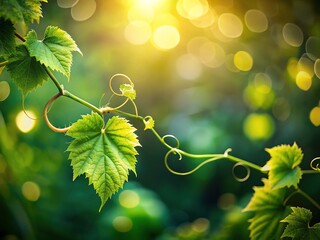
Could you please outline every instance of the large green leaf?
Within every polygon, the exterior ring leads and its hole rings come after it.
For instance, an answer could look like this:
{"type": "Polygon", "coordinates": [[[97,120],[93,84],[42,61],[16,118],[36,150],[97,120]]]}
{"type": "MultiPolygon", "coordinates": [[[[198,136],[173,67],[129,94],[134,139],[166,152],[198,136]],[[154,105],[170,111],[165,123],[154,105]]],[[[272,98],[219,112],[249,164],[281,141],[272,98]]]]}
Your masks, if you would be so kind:
{"type": "Polygon", "coordinates": [[[289,212],[289,208],[283,205],[286,190],[285,188],[273,190],[271,187],[270,183],[267,179],[263,179],[264,185],[263,187],[254,187],[255,192],[249,203],[243,211],[254,211],[254,217],[250,220],[250,224],[249,228],[250,232],[250,239],[255,240],[272,240],[279,239],[282,233],[284,228],[284,224],[280,222],[289,212]]]}
{"type": "Polygon", "coordinates": [[[22,92],[24,96],[30,91],[34,89],[45,81],[48,80],[48,76],[43,67],[35,58],[30,56],[28,51],[24,45],[19,45],[16,49],[15,53],[9,57],[9,63],[7,67],[12,79],[22,92]]]}
{"type": "Polygon", "coordinates": [[[33,29],[27,34],[26,39],[26,45],[29,50],[31,56],[33,56],[39,61],[46,66],[54,70],[58,71],[65,75],[69,80],[70,74],[70,70],[72,62],[72,51],[77,51],[81,53],[75,42],[68,33],[64,31],[57,27],[49,26],[45,29],[44,39],[39,41],[36,33],[33,29]]]}
{"type": "Polygon", "coordinates": [[[140,145],[134,132],[136,129],[125,119],[115,116],[108,120],[105,127],[103,117],[96,113],[90,115],[86,115],[72,125],[66,134],[74,138],[67,150],[70,152],[69,156],[73,170],[73,178],[75,179],[80,175],[84,173],[89,180],[89,184],[92,184],[101,199],[101,205],[100,210],[108,199],[123,186],[124,182],[128,180],[129,169],[135,173],[136,156],[137,154],[135,147],[140,145]]]}
{"type": "Polygon", "coordinates": [[[38,22],[42,16],[41,6],[41,2],[47,2],[47,0],[0,0],[0,17],[2,17],[6,19],[11,21],[13,23],[24,22],[27,24],[29,24],[35,21],[38,22]]]}
{"type": "Polygon", "coordinates": [[[3,56],[12,54],[15,50],[15,29],[12,23],[9,21],[2,18],[0,18],[0,56],[3,56]]]}
{"type": "Polygon", "coordinates": [[[265,150],[270,154],[271,158],[267,163],[264,168],[269,170],[268,174],[271,186],[274,189],[276,189],[284,187],[288,187],[292,186],[297,187],[298,184],[302,176],[302,172],[299,166],[303,158],[303,154],[300,148],[294,143],[292,146],[288,145],[283,145],[274,147],[270,149],[265,150]]]}
{"type": "Polygon", "coordinates": [[[284,219],[281,221],[288,223],[287,227],[286,227],[282,237],[289,237],[293,239],[294,240],[316,240],[320,239],[320,223],[317,223],[312,226],[310,226],[310,221],[312,217],[312,212],[309,210],[304,208],[298,207],[292,207],[292,213],[284,219]]]}

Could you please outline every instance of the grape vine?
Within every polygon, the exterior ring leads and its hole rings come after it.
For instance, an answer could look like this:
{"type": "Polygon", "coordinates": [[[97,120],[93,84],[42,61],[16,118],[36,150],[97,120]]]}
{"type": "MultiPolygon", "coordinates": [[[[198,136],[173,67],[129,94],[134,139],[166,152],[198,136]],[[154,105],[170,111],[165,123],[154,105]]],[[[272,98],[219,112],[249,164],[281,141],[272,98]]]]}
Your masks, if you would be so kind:
{"type": "Polygon", "coordinates": [[[320,239],[320,222],[310,227],[311,211],[300,206],[288,206],[289,200],[297,194],[301,195],[320,211],[320,204],[298,186],[303,174],[320,173],[319,164],[315,164],[319,157],[312,160],[310,164],[311,170],[303,170],[299,167],[303,159],[303,153],[297,144],[276,146],[265,150],[270,154],[270,159],[263,167],[231,155],[231,148],[226,149],[224,153],[216,154],[192,154],[181,149],[179,139],[172,135],[166,135],[162,136],[156,131],[154,119],[150,116],[141,116],[135,103],[136,93],[132,80],[124,74],[116,74],[109,80],[109,87],[112,93],[109,103],[101,107],[97,107],[67,90],[54,75],[52,71],[61,72],[69,81],[72,62],[72,51],[82,54],[75,42],[67,32],[55,26],[48,26],[45,31],[44,38],[40,40],[34,30],[30,30],[25,37],[15,32],[14,24],[22,21],[27,25],[35,21],[39,23],[41,13],[41,0],[26,1],[14,1],[13,5],[7,1],[0,1],[0,56],[2,60],[0,67],[6,67],[13,81],[21,91],[24,98],[31,91],[37,88],[50,79],[56,87],[58,92],[47,101],[43,113],[45,122],[52,131],[64,133],[73,139],[67,149],[73,170],[73,180],[83,174],[93,186],[101,200],[100,211],[110,197],[121,188],[128,179],[129,170],[136,174],[135,165],[137,152],[136,148],[141,146],[135,133],[136,129],[132,126],[127,118],[135,118],[143,122],[145,130],[151,131],[159,142],[165,146],[168,150],[164,157],[164,164],[171,173],[178,175],[186,175],[191,174],[207,164],[222,159],[234,162],[233,174],[238,181],[244,181],[250,177],[250,168],[267,175],[262,181],[264,186],[254,187],[254,194],[244,211],[252,211],[254,215],[250,222],[250,239],[279,239],[285,237],[296,239],[320,239]],[[62,97],[66,97],[91,109],[92,113],[84,116],[68,127],[60,128],[53,125],[48,118],[49,109],[56,100],[62,97]],[[180,172],[172,168],[169,162],[173,155],[180,161],[183,157],[202,160],[194,169],[184,172],[180,172]],[[234,169],[240,166],[245,167],[247,173],[245,177],[237,177],[234,173],[234,169]],[[120,105],[112,107],[110,103],[113,97],[119,97],[124,99],[120,105]],[[120,85],[117,92],[113,87],[115,80],[121,78],[127,82],[120,85]],[[122,107],[129,103],[132,104],[134,111],[130,112],[123,111],[122,107]],[[175,144],[169,144],[168,139],[174,140],[175,144]],[[113,116],[105,120],[107,113],[113,116]],[[22,42],[17,44],[15,38],[22,42]]]}

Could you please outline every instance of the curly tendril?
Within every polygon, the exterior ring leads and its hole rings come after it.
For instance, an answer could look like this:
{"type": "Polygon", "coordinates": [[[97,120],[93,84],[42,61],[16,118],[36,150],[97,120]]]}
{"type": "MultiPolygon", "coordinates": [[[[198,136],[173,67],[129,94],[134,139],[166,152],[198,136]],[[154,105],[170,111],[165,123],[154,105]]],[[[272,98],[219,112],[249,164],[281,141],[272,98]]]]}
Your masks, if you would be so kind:
{"type": "Polygon", "coordinates": [[[247,180],[250,176],[251,172],[250,173],[250,168],[242,163],[240,162],[239,162],[235,164],[232,169],[232,174],[235,179],[239,182],[243,182],[247,180]],[[240,166],[243,167],[246,171],[246,175],[243,177],[238,177],[235,172],[235,169],[240,166]]]}
{"type": "Polygon", "coordinates": [[[169,148],[175,149],[179,149],[180,145],[180,143],[178,139],[178,138],[173,135],[165,135],[160,139],[164,140],[162,141],[169,146],[171,147],[169,148]],[[168,143],[167,143],[165,139],[167,138],[173,138],[176,142],[177,145],[174,147],[172,146],[168,143]]]}
{"type": "Polygon", "coordinates": [[[70,126],[65,128],[58,128],[51,124],[51,123],[48,118],[48,109],[55,100],[64,95],[60,94],[62,93],[57,93],[59,94],[54,95],[46,104],[44,108],[44,118],[47,125],[51,130],[56,132],[63,133],[67,132],[69,130],[70,126]]]}
{"type": "Polygon", "coordinates": [[[139,116],[137,108],[135,102],[130,98],[124,95],[124,94],[121,90],[120,93],[115,91],[112,85],[113,81],[117,78],[121,77],[125,79],[125,80],[129,82],[129,84],[128,85],[132,87],[133,90],[134,85],[132,81],[127,75],[121,74],[116,74],[112,76],[109,81],[109,88],[113,95],[110,97],[109,102],[110,102],[113,96],[124,97],[126,97],[126,99],[123,103],[118,106],[113,108],[113,110],[117,110],[121,108],[130,100],[134,108],[135,114],[137,116],[139,116]]]}
{"type": "Polygon", "coordinates": [[[320,170],[319,163],[317,163],[314,167],[314,162],[318,160],[320,160],[320,157],[317,157],[313,159],[310,163],[310,167],[314,170],[318,172],[320,172],[320,170]]]}
{"type": "Polygon", "coordinates": [[[189,175],[193,173],[199,169],[203,166],[211,162],[224,158],[225,157],[221,154],[218,155],[208,159],[202,162],[194,168],[192,170],[184,172],[179,172],[174,170],[169,166],[168,161],[169,156],[173,153],[174,154],[178,154],[179,156],[178,160],[182,160],[184,154],[186,153],[181,150],[176,148],[171,148],[173,149],[169,150],[165,156],[164,161],[166,168],[172,173],[178,175],[189,175]]]}

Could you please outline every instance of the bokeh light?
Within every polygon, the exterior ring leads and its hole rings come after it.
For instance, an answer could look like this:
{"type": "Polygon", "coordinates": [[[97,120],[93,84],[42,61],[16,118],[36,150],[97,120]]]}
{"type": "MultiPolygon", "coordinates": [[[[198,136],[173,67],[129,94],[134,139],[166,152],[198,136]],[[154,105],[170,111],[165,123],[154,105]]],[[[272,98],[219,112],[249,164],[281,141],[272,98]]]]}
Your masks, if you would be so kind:
{"type": "Polygon", "coordinates": [[[295,24],[291,23],[286,23],[284,26],[282,31],[283,37],[287,44],[288,44],[294,47],[299,47],[302,45],[304,37],[303,34],[302,30],[295,24]]]}
{"type": "Polygon", "coordinates": [[[312,84],[312,78],[309,73],[308,73],[304,71],[299,71],[296,77],[296,84],[300,89],[304,91],[308,91],[310,88],[312,84]]]}
{"type": "Polygon", "coordinates": [[[317,77],[320,78],[320,59],[317,59],[314,64],[314,72],[317,77]]]}
{"type": "Polygon", "coordinates": [[[207,66],[213,68],[219,67],[220,66],[224,63],[225,59],[225,52],[223,48],[218,44],[213,42],[208,41],[201,45],[199,51],[199,57],[202,63],[207,66]]]}
{"type": "Polygon", "coordinates": [[[22,193],[25,198],[30,201],[37,201],[39,199],[41,192],[39,185],[37,183],[30,181],[28,181],[24,183],[21,188],[22,193]]]}
{"type": "Polygon", "coordinates": [[[239,17],[232,13],[224,13],[220,15],[218,19],[218,26],[220,31],[225,37],[232,38],[236,38],[240,37],[243,31],[243,26],[242,22],[239,17]]]}
{"type": "Polygon", "coordinates": [[[116,231],[117,230],[119,232],[128,232],[132,229],[133,225],[133,223],[131,219],[125,216],[118,216],[113,219],[112,224],[116,231]]]}
{"type": "Polygon", "coordinates": [[[72,18],[76,21],[83,21],[87,20],[91,17],[92,17],[96,10],[96,1],[94,0],[79,0],[71,9],[71,14],[72,18]]]}
{"type": "Polygon", "coordinates": [[[28,133],[29,132],[35,127],[36,121],[35,119],[36,117],[35,113],[29,110],[24,110],[26,111],[21,111],[17,114],[16,119],[16,124],[19,130],[24,133],[28,133]]]}
{"type": "Polygon", "coordinates": [[[320,38],[318,37],[312,36],[308,38],[305,45],[307,55],[309,55],[307,56],[313,60],[317,60],[316,59],[320,58],[320,38]]]}
{"type": "Polygon", "coordinates": [[[250,31],[254,32],[259,33],[266,31],[268,28],[268,20],[266,16],[262,11],[255,9],[250,9],[252,10],[248,10],[245,14],[245,21],[246,25],[250,31]]]}
{"type": "Polygon", "coordinates": [[[266,140],[270,138],[273,134],[275,129],[274,128],[274,122],[272,118],[269,114],[263,113],[252,113],[246,117],[243,127],[245,135],[250,139],[254,141],[257,140],[266,140]]]}
{"type": "Polygon", "coordinates": [[[193,25],[199,28],[205,28],[209,27],[215,22],[217,17],[215,12],[211,9],[210,8],[208,12],[207,10],[207,13],[197,18],[193,19],[190,20],[193,25]]]}
{"type": "Polygon", "coordinates": [[[59,7],[64,8],[70,8],[76,5],[79,0],[57,0],[57,3],[59,7]]]}
{"type": "Polygon", "coordinates": [[[201,63],[198,58],[191,54],[183,54],[185,55],[181,55],[177,60],[176,65],[176,69],[179,76],[180,77],[183,79],[190,80],[194,80],[200,77],[200,76],[202,72],[202,67],[201,63]]]}
{"type": "Polygon", "coordinates": [[[168,25],[164,25],[157,28],[155,30],[153,34],[153,42],[156,47],[162,50],[168,50],[174,48],[179,44],[180,40],[180,35],[178,30],[176,27],[168,25]]]}
{"type": "Polygon", "coordinates": [[[232,193],[225,193],[221,195],[218,200],[218,204],[219,208],[224,209],[222,210],[227,210],[232,208],[235,205],[236,199],[235,195],[232,193]]]}
{"type": "Polygon", "coordinates": [[[140,202],[140,198],[138,194],[135,191],[131,190],[125,190],[121,192],[119,196],[119,201],[120,205],[126,208],[134,208],[138,206],[140,202]]]}
{"type": "Polygon", "coordinates": [[[176,7],[178,13],[183,17],[189,19],[194,19],[199,18],[204,15],[208,12],[209,8],[208,2],[205,0],[178,0],[176,7]]]}
{"type": "Polygon", "coordinates": [[[0,81],[0,101],[3,101],[7,99],[7,98],[10,94],[10,86],[7,81],[0,81]]]}
{"type": "Polygon", "coordinates": [[[320,107],[318,106],[314,107],[310,112],[310,117],[309,115],[310,120],[314,126],[318,127],[319,125],[320,127],[320,107]]]}
{"type": "Polygon", "coordinates": [[[207,231],[208,231],[209,227],[210,227],[210,223],[208,219],[204,218],[199,218],[195,220],[192,225],[192,230],[199,233],[203,233],[207,231]]]}
{"type": "Polygon", "coordinates": [[[281,97],[276,99],[272,107],[272,111],[275,118],[281,121],[283,121],[287,120],[290,115],[291,111],[291,110],[290,106],[288,102],[285,98],[281,97]]]}
{"type": "Polygon", "coordinates": [[[234,56],[234,64],[239,70],[243,71],[247,71],[251,70],[251,69],[253,65],[253,59],[251,55],[248,52],[244,51],[238,51],[234,56]]]}
{"type": "Polygon", "coordinates": [[[132,44],[137,45],[141,45],[146,43],[150,39],[152,32],[152,31],[148,23],[143,21],[131,21],[126,27],[124,31],[124,34],[127,40],[132,44]]]}

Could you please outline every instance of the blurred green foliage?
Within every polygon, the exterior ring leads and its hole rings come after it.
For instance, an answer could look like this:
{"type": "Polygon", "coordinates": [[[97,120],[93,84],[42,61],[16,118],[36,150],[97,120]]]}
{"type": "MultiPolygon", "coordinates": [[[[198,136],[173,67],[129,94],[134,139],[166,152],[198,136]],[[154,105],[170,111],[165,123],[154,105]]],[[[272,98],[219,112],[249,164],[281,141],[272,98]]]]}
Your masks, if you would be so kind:
{"type": "MultiPolygon", "coordinates": [[[[319,62],[320,52],[317,44],[320,38],[319,1],[303,0],[279,1],[257,0],[225,1],[221,0],[199,1],[208,4],[215,15],[214,22],[205,28],[197,26],[179,12],[179,4],[184,1],[150,1],[153,12],[145,10],[148,1],[136,0],[105,1],[81,0],[72,8],[62,8],[67,1],[51,1],[42,5],[44,18],[39,23],[31,25],[40,35],[48,25],[57,26],[67,31],[77,43],[84,56],[75,55],[71,71],[70,83],[62,74],[54,73],[66,87],[85,99],[97,105],[106,103],[111,95],[107,88],[109,78],[116,73],[126,74],[134,81],[137,94],[136,101],[140,114],[153,116],[156,128],[163,134],[173,134],[179,138],[183,149],[196,153],[221,153],[231,146],[232,154],[262,166],[269,158],[264,149],[281,144],[292,144],[295,140],[304,152],[302,167],[309,170],[309,162],[319,155],[319,115],[311,117],[310,112],[319,105],[319,62]],[[131,22],[141,18],[149,24],[152,33],[161,25],[169,25],[178,30],[180,37],[178,45],[166,50],[160,49],[152,38],[142,44],[133,44],[126,30],[131,22]],[[221,24],[223,13],[231,13],[239,18],[243,27],[239,37],[226,37],[221,24]],[[250,20],[248,11],[254,9],[264,13],[268,22],[267,29],[258,33],[250,20]],[[253,61],[252,66],[244,58],[238,64],[234,57],[240,50],[249,53],[253,61]],[[80,5],[92,2],[96,7],[84,6],[84,13],[92,11],[92,15],[81,15],[80,5]],[[205,53],[212,51],[221,52],[221,48],[225,54],[208,57],[205,53]],[[144,15],[134,15],[134,9],[143,9],[144,15]],[[192,46],[204,47],[195,51],[192,46]],[[220,57],[224,61],[218,66],[220,57]],[[198,58],[202,54],[208,58],[198,58]]],[[[142,146],[139,151],[136,177],[132,174],[124,188],[108,202],[102,212],[98,213],[99,199],[83,177],[73,183],[71,169],[66,150],[70,138],[50,131],[42,119],[42,110],[46,101],[57,91],[50,81],[39,90],[29,93],[24,103],[26,109],[32,111],[36,117],[34,127],[27,133],[22,133],[15,118],[22,109],[22,98],[5,69],[0,77],[0,83],[6,81],[9,85],[0,84],[0,237],[4,239],[160,239],[246,239],[249,215],[241,212],[253,193],[252,186],[261,184],[262,174],[253,171],[249,179],[243,183],[237,182],[232,175],[232,163],[222,161],[210,164],[190,176],[175,176],[167,171],[163,163],[165,149],[140,123],[133,121],[142,146]],[[130,203],[122,202],[121,193],[136,193],[128,196],[130,203]]],[[[49,114],[52,122],[58,126],[68,125],[90,110],[67,99],[59,99],[53,106],[49,114]]],[[[301,183],[304,189],[316,199],[320,199],[320,192],[315,183],[319,180],[317,175],[309,175],[304,177],[301,183]]],[[[174,169],[189,170],[198,164],[195,160],[170,161],[174,169]]],[[[22,26],[16,26],[18,32],[24,35],[28,31],[22,26]]],[[[315,221],[319,220],[320,214],[314,211],[315,221]]]]}

